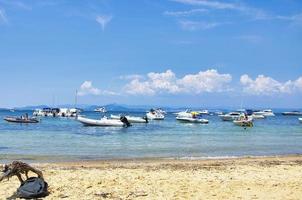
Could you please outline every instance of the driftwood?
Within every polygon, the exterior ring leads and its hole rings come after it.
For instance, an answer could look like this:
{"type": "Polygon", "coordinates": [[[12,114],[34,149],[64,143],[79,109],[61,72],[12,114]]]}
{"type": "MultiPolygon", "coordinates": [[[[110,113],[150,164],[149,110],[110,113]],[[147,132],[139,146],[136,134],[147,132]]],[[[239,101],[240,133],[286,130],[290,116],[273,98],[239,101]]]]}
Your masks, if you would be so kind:
{"type": "Polygon", "coordinates": [[[21,184],[25,181],[22,178],[22,174],[25,174],[27,180],[28,178],[28,172],[30,171],[38,175],[38,177],[44,180],[43,177],[43,175],[41,171],[25,163],[18,161],[13,161],[12,163],[7,165],[3,165],[3,171],[2,169],[3,174],[0,177],[0,183],[3,179],[7,178],[8,180],[10,177],[17,176],[21,184]]]}

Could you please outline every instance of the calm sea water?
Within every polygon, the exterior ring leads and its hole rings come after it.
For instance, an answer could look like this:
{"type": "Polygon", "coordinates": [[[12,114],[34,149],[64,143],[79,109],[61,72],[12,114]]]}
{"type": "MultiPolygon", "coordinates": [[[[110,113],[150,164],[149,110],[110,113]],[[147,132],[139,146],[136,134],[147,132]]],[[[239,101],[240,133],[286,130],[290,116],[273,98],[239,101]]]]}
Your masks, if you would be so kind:
{"type": "MultiPolygon", "coordinates": [[[[135,124],[131,127],[127,128],[99,127],[86,127],[73,119],[61,118],[42,118],[41,123],[23,125],[6,122],[2,119],[6,116],[19,116],[26,112],[6,112],[2,111],[0,115],[0,161],[15,159],[29,160],[32,159],[52,161],[65,160],[104,159],[153,158],[208,158],[217,157],[252,156],[280,155],[289,154],[302,154],[302,125],[295,116],[285,116],[279,115],[262,120],[256,120],[253,128],[244,129],[235,125],[231,122],[222,122],[218,116],[203,116],[211,121],[208,125],[194,124],[189,124],[177,122],[173,114],[167,114],[165,121],[152,121],[148,124],[135,124]]],[[[91,112],[85,112],[82,114],[92,118],[100,118],[99,114],[91,112]]],[[[145,113],[129,113],[133,115],[141,116],[145,113]]]]}

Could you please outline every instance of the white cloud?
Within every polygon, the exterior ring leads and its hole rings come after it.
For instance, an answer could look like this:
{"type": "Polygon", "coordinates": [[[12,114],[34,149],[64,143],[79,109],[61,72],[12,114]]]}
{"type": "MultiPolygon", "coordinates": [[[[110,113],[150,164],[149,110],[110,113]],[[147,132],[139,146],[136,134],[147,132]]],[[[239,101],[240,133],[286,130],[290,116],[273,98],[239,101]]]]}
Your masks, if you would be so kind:
{"type": "Polygon", "coordinates": [[[302,90],[302,77],[300,77],[296,80],[295,81],[289,80],[285,82],[280,82],[270,77],[264,76],[265,75],[260,75],[254,80],[250,78],[247,74],[245,74],[241,76],[240,81],[243,86],[243,91],[249,94],[260,95],[271,95],[281,93],[291,93],[297,90],[302,90]]]}
{"type": "Polygon", "coordinates": [[[84,81],[80,87],[79,92],[78,90],[78,95],[81,96],[92,95],[97,96],[101,95],[110,96],[116,96],[120,94],[112,91],[105,90],[101,90],[93,86],[92,81],[84,81]]]}
{"type": "Polygon", "coordinates": [[[107,24],[112,20],[112,16],[110,15],[108,16],[104,15],[100,15],[96,17],[97,24],[98,22],[101,26],[103,31],[104,31],[107,24]]]}
{"type": "Polygon", "coordinates": [[[179,21],[180,25],[183,30],[193,31],[201,29],[201,30],[205,30],[214,28],[223,24],[223,23],[210,22],[198,21],[182,20],[183,21],[179,21]]]}
{"type": "Polygon", "coordinates": [[[198,72],[200,73],[194,74],[189,74],[183,77],[182,79],[178,80],[178,84],[182,87],[183,87],[185,91],[197,93],[208,92],[218,92],[230,90],[230,88],[226,85],[231,82],[232,78],[233,77],[229,74],[220,74],[216,71],[218,70],[210,69],[211,70],[203,71],[198,72]]]}
{"type": "Polygon", "coordinates": [[[196,74],[190,74],[186,75],[182,78],[178,79],[173,71],[169,70],[165,72],[161,73],[157,73],[153,72],[147,74],[146,80],[133,79],[130,83],[127,84],[125,88],[128,94],[145,95],[154,95],[160,93],[167,93],[171,94],[188,93],[199,94],[203,92],[218,92],[222,91],[229,90],[228,84],[232,79],[231,75],[227,74],[220,74],[215,70],[211,69],[203,72],[202,71],[196,74]]]}
{"type": "Polygon", "coordinates": [[[8,19],[7,19],[5,10],[0,8],[0,25],[2,23],[7,24],[8,23],[8,19]]]}
{"type": "Polygon", "coordinates": [[[144,77],[142,75],[136,74],[133,74],[129,75],[123,75],[119,76],[119,79],[126,80],[137,79],[141,79],[144,77]]]}
{"type": "Polygon", "coordinates": [[[199,13],[204,13],[208,11],[209,10],[205,9],[199,8],[201,9],[193,9],[185,11],[165,11],[164,14],[165,15],[178,17],[179,16],[186,16],[193,15],[199,13]]]}
{"type": "Polygon", "coordinates": [[[101,94],[101,90],[97,88],[93,87],[92,82],[90,81],[84,81],[84,82],[80,87],[80,91],[79,89],[78,94],[79,96],[92,95],[99,95],[101,94]]]}

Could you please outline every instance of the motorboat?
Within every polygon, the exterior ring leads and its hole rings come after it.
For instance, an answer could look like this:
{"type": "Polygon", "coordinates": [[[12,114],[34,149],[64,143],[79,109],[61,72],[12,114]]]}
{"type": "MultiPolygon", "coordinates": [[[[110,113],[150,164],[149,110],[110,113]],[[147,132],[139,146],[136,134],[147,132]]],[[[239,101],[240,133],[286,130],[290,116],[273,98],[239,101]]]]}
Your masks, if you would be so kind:
{"type": "Polygon", "coordinates": [[[106,127],[110,126],[117,127],[126,127],[130,126],[130,124],[124,116],[123,118],[116,120],[118,119],[109,119],[106,117],[104,117],[98,120],[94,119],[86,118],[78,115],[77,120],[80,122],[84,125],[87,126],[102,126],[106,127]]]}
{"type": "Polygon", "coordinates": [[[57,114],[61,111],[60,110],[59,108],[44,108],[42,109],[37,109],[33,112],[33,116],[48,117],[55,117],[59,115],[57,114]]]}
{"type": "Polygon", "coordinates": [[[255,113],[254,113],[250,116],[254,119],[264,119],[267,117],[261,114],[255,113]]]}
{"type": "Polygon", "coordinates": [[[224,121],[232,121],[236,120],[240,117],[241,113],[239,112],[231,112],[223,115],[219,115],[220,118],[224,121]]]}
{"type": "Polygon", "coordinates": [[[239,118],[233,121],[234,124],[239,126],[246,127],[252,127],[253,125],[253,118],[248,116],[247,114],[242,114],[244,113],[240,114],[239,118]]]}
{"type": "Polygon", "coordinates": [[[239,120],[235,120],[232,122],[236,125],[244,127],[253,127],[253,120],[251,119],[237,119],[239,120]]]}
{"type": "Polygon", "coordinates": [[[67,108],[61,108],[60,107],[59,112],[57,115],[60,117],[76,117],[77,115],[80,111],[78,109],[74,108],[69,109],[67,108]]]}
{"type": "Polygon", "coordinates": [[[94,112],[97,112],[106,113],[107,111],[105,107],[100,107],[95,109],[94,108],[94,112]]]}
{"type": "Polygon", "coordinates": [[[174,113],[178,116],[176,117],[192,117],[192,113],[188,108],[187,110],[176,113],[174,113]]]}
{"type": "Polygon", "coordinates": [[[162,113],[157,111],[158,110],[151,109],[146,115],[148,119],[153,120],[164,120],[165,117],[163,113],[162,115],[162,113]]]}
{"type": "MultiPolygon", "coordinates": [[[[146,117],[140,117],[125,115],[127,116],[125,116],[130,123],[148,123],[148,118],[146,117]]],[[[113,119],[119,120],[122,116],[123,118],[123,115],[111,115],[110,118],[113,119]]]]}
{"type": "Polygon", "coordinates": [[[197,112],[200,114],[203,115],[209,115],[209,111],[207,110],[202,110],[197,112]]]}
{"type": "Polygon", "coordinates": [[[207,124],[209,123],[209,120],[200,118],[187,117],[177,116],[176,119],[182,122],[194,123],[198,123],[207,124]]]}
{"type": "Polygon", "coordinates": [[[275,116],[275,115],[271,109],[265,109],[267,110],[256,111],[252,112],[257,115],[262,115],[266,117],[268,117],[275,116]]]}
{"type": "Polygon", "coordinates": [[[282,115],[289,115],[298,116],[302,116],[302,112],[298,111],[292,111],[288,112],[283,112],[282,115]]]}
{"type": "Polygon", "coordinates": [[[159,113],[160,113],[164,115],[168,113],[161,108],[156,108],[158,109],[154,109],[159,113]]]}
{"type": "Polygon", "coordinates": [[[36,118],[19,117],[5,117],[4,120],[8,122],[17,123],[39,123],[40,121],[36,118]]]}
{"type": "Polygon", "coordinates": [[[302,122],[302,118],[300,118],[298,119],[301,124],[302,122]]]}

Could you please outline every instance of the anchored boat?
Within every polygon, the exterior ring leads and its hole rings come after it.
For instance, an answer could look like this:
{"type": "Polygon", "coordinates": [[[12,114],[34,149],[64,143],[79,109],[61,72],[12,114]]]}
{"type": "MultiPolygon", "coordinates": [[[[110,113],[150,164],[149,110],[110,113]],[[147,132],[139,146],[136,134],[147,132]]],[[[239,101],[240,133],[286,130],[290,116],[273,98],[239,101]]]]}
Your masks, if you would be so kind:
{"type": "Polygon", "coordinates": [[[4,120],[8,122],[17,123],[39,123],[40,121],[36,118],[31,118],[15,117],[5,117],[4,120]]]}
{"type": "Polygon", "coordinates": [[[120,117],[122,118],[118,120],[116,119],[109,119],[106,117],[101,118],[100,120],[85,118],[80,116],[76,119],[84,125],[87,126],[111,126],[122,127],[126,127],[131,126],[131,125],[127,119],[126,117],[120,117]]]}
{"type": "Polygon", "coordinates": [[[301,124],[302,122],[302,118],[300,118],[298,119],[301,124]]]}
{"type": "Polygon", "coordinates": [[[209,122],[209,120],[200,118],[187,117],[177,116],[176,119],[182,122],[195,123],[208,124],[209,122]]]}

